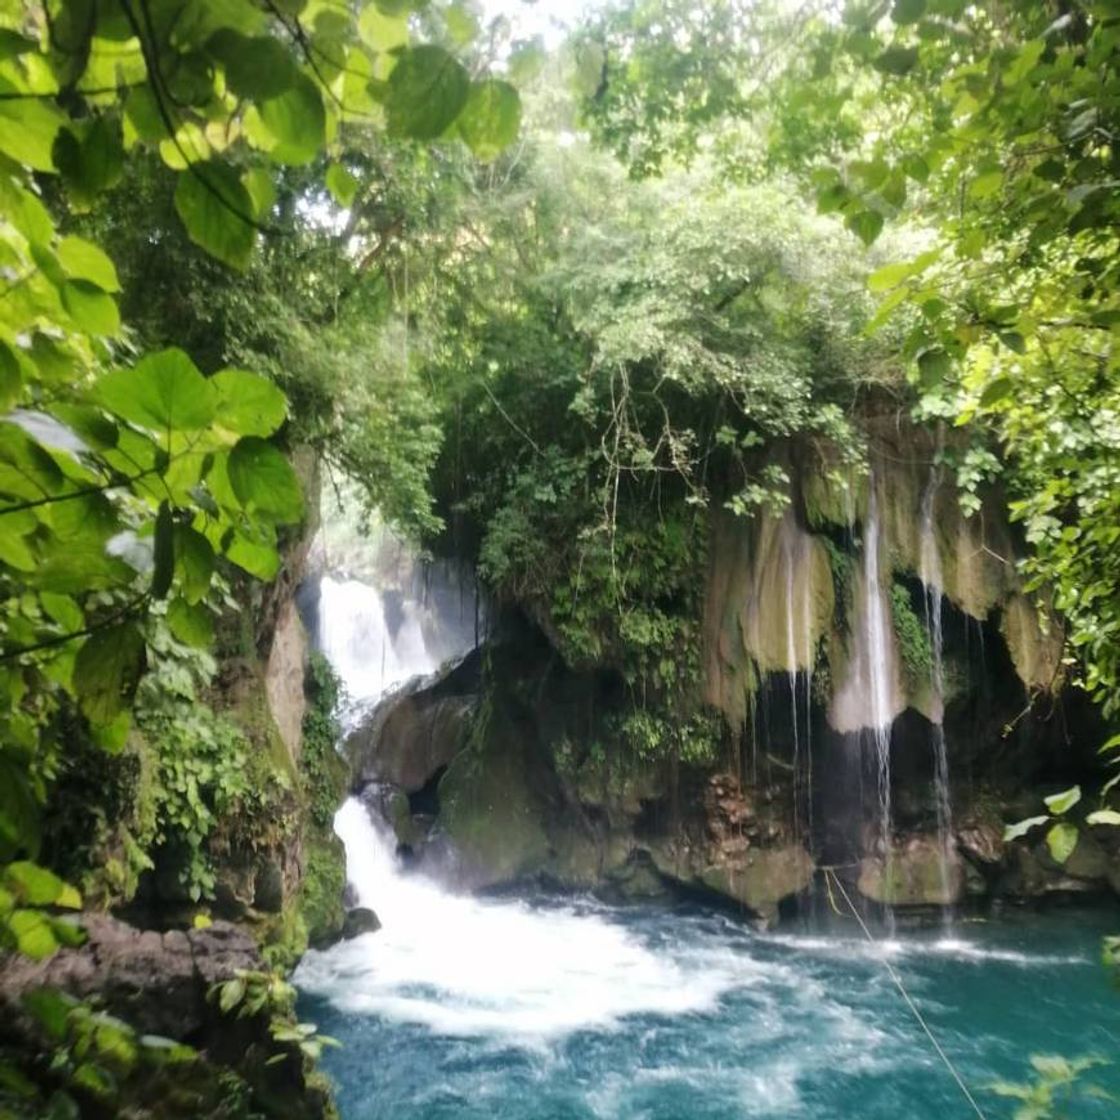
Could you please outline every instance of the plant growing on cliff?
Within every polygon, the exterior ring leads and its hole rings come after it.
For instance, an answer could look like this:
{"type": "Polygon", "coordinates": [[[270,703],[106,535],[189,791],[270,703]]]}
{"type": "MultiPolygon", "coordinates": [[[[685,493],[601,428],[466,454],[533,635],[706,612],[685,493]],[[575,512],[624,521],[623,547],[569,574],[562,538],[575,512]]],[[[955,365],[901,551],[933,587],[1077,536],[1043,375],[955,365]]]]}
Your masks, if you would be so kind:
{"type": "Polygon", "coordinates": [[[801,5],[713,3],[700,19],[690,0],[620,1],[593,17],[584,34],[608,77],[586,96],[584,114],[599,140],[619,153],[637,176],[712,149],[735,182],[786,171],[826,214],[843,221],[854,255],[865,245],[879,259],[868,285],[881,301],[871,327],[895,331],[925,418],[948,418],[973,430],[975,454],[961,465],[966,492],[984,475],[1000,474],[1031,548],[1023,567],[1029,590],[1048,588],[1068,625],[1068,642],[1083,684],[1111,712],[1120,702],[1120,552],[1115,548],[1120,496],[1120,383],[1114,349],[1120,320],[1115,228],[1120,207],[1115,139],[1120,130],[1120,28],[1111,5],[1087,0],[1017,0],[996,5],[952,0],[801,5]]]}

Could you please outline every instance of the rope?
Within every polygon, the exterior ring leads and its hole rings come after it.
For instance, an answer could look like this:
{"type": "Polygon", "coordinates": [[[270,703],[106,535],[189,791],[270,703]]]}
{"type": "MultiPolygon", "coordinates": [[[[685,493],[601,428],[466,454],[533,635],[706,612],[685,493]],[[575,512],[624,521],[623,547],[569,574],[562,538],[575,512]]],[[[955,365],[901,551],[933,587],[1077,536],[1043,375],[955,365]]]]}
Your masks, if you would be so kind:
{"type": "MultiPolygon", "coordinates": [[[[955,1081],[977,1117],[981,1120],[986,1120],[986,1116],[973,1096],[951,1060],[939,1043],[916,1005],[906,990],[900,976],[888,959],[884,956],[882,962],[891,979],[940,1058],[955,1081]]],[[[872,944],[876,944],[875,940],[859,912],[855,907],[841,881],[832,869],[826,869],[826,884],[830,875],[852,914],[861,928],[867,940],[872,944]]]]}

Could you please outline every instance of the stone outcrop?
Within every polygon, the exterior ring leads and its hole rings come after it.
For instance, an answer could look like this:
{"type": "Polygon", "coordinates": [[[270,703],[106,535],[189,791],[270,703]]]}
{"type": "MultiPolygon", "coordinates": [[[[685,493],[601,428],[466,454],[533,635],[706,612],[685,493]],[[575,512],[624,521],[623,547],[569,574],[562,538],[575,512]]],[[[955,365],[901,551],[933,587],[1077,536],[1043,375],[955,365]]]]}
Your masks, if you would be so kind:
{"type": "Polygon", "coordinates": [[[376,707],[347,738],[344,747],[357,783],[383,782],[392,784],[407,793],[417,793],[449,765],[462,746],[478,689],[478,655],[471,655],[451,671],[432,680],[417,680],[392,695],[376,707]]]}
{"type": "MultiPolygon", "coordinates": [[[[127,1023],[137,1034],[157,1036],[197,1047],[199,1054],[191,1063],[177,1065],[170,1085],[161,1086],[149,1074],[134,1091],[125,1085],[121,1092],[137,1092],[137,1101],[129,1101],[128,1115],[177,1117],[228,1114],[216,1111],[241,1093],[252,1115],[299,1120],[327,1120],[335,1114],[329,1092],[308,1070],[297,1046],[274,1042],[270,1029],[271,1008],[250,1016],[223,1014],[211,993],[214,985],[265,969],[257,945],[244,931],[226,922],[216,922],[207,928],[160,932],[139,930],[107,915],[86,913],[79,918],[87,939],[79,948],[65,948],[42,962],[15,955],[0,959],[0,1041],[7,1046],[6,1057],[26,1062],[25,1073],[34,1081],[44,1076],[38,1056],[51,1049],[37,1020],[25,1011],[23,1000],[29,993],[48,987],[80,1000],[89,1000],[127,1023]],[[145,1099],[154,1084],[163,1104],[145,1099]]],[[[89,1116],[105,1115],[95,1097],[89,1116]]]]}

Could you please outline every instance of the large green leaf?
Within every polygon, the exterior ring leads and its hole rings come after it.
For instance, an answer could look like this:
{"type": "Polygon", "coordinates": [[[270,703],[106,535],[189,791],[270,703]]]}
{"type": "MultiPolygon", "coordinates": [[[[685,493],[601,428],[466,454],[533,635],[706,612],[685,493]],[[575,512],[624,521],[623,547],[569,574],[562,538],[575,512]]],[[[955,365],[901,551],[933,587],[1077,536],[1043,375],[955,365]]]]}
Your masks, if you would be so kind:
{"type": "Polygon", "coordinates": [[[260,102],[278,96],[291,87],[297,78],[298,71],[288,50],[279,39],[269,36],[246,36],[232,28],[224,27],[213,35],[207,43],[206,50],[223,65],[229,89],[238,97],[260,102]]]}
{"type": "Polygon", "coordinates": [[[62,239],[57,250],[58,260],[66,274],[73,279],[88,281],[106,292],[117,292],[120,287],[115,267],[112,261],[99,247],[88,241],[76,236],[67,236],[62,239]]]}
{"type": "Polygon", "coordinates": [[[88,209],[102,193],[118,183],[122,177],[124,166],[124,153],[120,122],[114,117],[103,115],[90,122],[64,128],[58,133],[53,149],[55,164],[62,174],[68,189],[71,205],[78,209],[88,209]]]}
{"type": "Polygon", "coordinates": [[[199,430],[210,425],[215,416],[218,395],[214,387],[198,370],[184,351],[174,348],[153,354],[143,359],[133,368],[114,371],[103,378],[97,387],[97,397],[106,408],[121,418],[158,433],[199,430]]]}
{"type": "Polygon", "coordinates": [[[52,172],[56,170],[53,153],[53,147],[57,136],[66,119],[54,105],[46,101],[29,99],[21,100],[0,101],[0,152],[21,164],[25,164],[37,171],[52,172]]]}
{"type": "Polygon", "coordinates": [[[109,724],[123,707],[130,702],[143,669],[145,645],[138,627],[133,622],[123,622],[96,632],[86,639],[75,659],[74,683],[84,713],[95,724],[109,724]]]}
{"type": "Polygon", "coordinates": [[[193,604],[199,602],[209,589],[215,566],[215,558],[213,549],[206,537],[189,527],[176,524],[174,534],[174,547],[181,594],[187,602],[193,604]]]}
{"type": "Polygon", "coordinates": [[[287,402],[283,392],[267,379],[257,374],[237,369],[225,369],[215,374],[211,380],[218,394],[217,420],[223,428],[241,435],[268,436],[275,432],[285,420],[287,413],[287,402]]]}
{"type": "Polygon", "coordinates": [[[120,316],[115,300],[98,286],[85,280],[68,280],[62,286],[62,303],[74,322],[85,332],[92,335],[109,336],[116,335],[120,328],[120,316]]]}
{"type": "Polygon", "coordinates": [[[175,637],[185,644],[198,647],[207,647],[212,643],[214,635],[212,614],[203,603],[190,604],[185,599],[177,598],[169,606],[167,617],[168,624],[175,637]]]}
{"type": "Polygon", "coordinates": [[[516,139],[520,125],[521,105],[518,93],[507,81],[487,80],[472,84],[469,96],[456,125],[460,133],[474,154],[483,160],[492,160],[516,139]]]}
{"type": "Polygon", "coordinates": [[[213,160],[193,165],[179,175],[174,199],[175,207],[191,239],[208,253],[234,268],[244,270],[248,265],[255,242],[254,209],[252,198],[236,173],[226,164],[213,160]]]}
{"type": "Polygon", "coordinates": [[[470,80],[466,70],[453,56],[438,46],[427,44],[402,51],[391,75],[385,103],[391,133],[420,140],[431,140],[440,136],[456,119],[464,107],[470,94],[470,80]]]}
{"type": "Polygon", "coordinates": [[[300,484],[288,460],[275,446],[260,438],[249,436],[239,441],[229,455],[228,472],[230,483],[238,500],[246,509],[264,514],[281,523],[299,521],[303,512],[303,499],[300,484]]]}
{"type": "Polygon", "coordinates": [[[278,162],[294,165],[308,164],[319,155],[326,138],[326,116],[321,94],[313,81],[301,75],[294,85],[281,95],[263,102],[259,107],[260,118],[275,142],[269,153],[270,157],[278,162]]]}

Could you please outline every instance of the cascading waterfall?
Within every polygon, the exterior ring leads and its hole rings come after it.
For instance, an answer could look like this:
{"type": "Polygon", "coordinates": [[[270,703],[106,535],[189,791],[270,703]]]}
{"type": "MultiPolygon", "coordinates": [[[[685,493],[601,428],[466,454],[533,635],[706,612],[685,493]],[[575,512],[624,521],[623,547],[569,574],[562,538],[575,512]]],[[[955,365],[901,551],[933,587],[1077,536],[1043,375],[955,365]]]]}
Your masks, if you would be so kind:
{"type": "Polygon", "coordinates": [[[404,600],[396,632],[390,627],[383,594],[360,580],[324,576],[320,584],[318,645],[344,683],[350,702],[359,703],[376,699],[392,688],[415,676],[431,673],[438,665],[428,650],[421,624],[422,605],[414,600],[404,600]]]}
{"type": "Polygon", "coordinates": [[[938,483],[937,472],[933,469],[922,500],[920,534],[920,577],[924,587],[926,624],[931,653],[931,699],[932,741],[934,761],[934,783],[942,886],[945,898],[950,899],[952,892],[951,871],[953,852],[953,828],[947,747],[944,729],[943,619],[942,610],[943,589],[942,570],[935,532],[934,505],[938,483]]]}
{"type": "MultiPolygon", "coordinates": [[[[894,663],[888,607],[880,579],[880,527],[875,480],[873,476],[869,481],[868,509],[863,542],[863,587],[864,615],[860,623],[865,627],[864,648],[866,652],[867,696],[870,703],[869,727],[875,752],[884,882],[890,883],[892,856],[892,821],[890,751],[891,727],[894,715],[888,667],[894,663]]],[[[891,912],[888,906],[888,922],[891,912]]]]}

